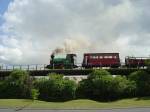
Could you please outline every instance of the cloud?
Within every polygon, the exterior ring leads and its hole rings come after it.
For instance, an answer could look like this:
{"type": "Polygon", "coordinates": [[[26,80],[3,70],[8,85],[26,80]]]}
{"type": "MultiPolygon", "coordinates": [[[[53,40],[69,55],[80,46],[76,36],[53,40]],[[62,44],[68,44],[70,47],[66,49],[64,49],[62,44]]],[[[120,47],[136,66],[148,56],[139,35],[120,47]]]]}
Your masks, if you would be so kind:
{"type": "Polygon", "coordinates": [[[150,35],[149,31],[150,31],[149,19],[150,19],[149,7],[148,5],[150,1],[146,0],[87,0],[23,0],[14,0],[9,4],[8,9],[3,16],[4,22],[0,29],[2,30],[3,34],[0,34],[0,39],[2,40],[0,43],[0,61],[4,63],[21,64],[49,64],[49,56],[55,48],[64,46],[64,42],[68,45],[71,50],[78,54],[81,60],[84,52],[120,52],[122,58],[128,55],[147,56],[149,55],[150,50],[148,50],[150,42],[149,39],[150,35]]]}

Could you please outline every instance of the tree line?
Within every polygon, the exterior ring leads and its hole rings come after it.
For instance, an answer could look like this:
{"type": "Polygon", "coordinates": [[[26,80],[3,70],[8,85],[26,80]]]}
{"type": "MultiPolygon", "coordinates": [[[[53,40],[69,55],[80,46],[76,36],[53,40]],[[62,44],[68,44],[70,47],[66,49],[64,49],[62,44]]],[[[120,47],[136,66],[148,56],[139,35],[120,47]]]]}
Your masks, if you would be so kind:
{"type": "Polygon", "coordinates": [[[101,69],[99,70],[94,70],[88,75],[87,79],[84,79],[78,83],[72,80],[67,79],[69,78],[64,78],[62,74],[56,74],[54,73],[48,74],[49,78],[37,78],[31,77],[27,71],[20,70],[16,70],[12,71],[10,75],[4,80],[0,81],[0,98],[17,98],[21,99],[22,98],[35,100],[36,99],[48,101],[62,101],[85,98],[86,99],[91,99],[99,101],[111,101],[124,98],[139,97],[150,96],[150,76],[149,72],[141,70],[132,73],[127,76],[116,75],[116,76],[111,75],[108,71],[101,69]]]}

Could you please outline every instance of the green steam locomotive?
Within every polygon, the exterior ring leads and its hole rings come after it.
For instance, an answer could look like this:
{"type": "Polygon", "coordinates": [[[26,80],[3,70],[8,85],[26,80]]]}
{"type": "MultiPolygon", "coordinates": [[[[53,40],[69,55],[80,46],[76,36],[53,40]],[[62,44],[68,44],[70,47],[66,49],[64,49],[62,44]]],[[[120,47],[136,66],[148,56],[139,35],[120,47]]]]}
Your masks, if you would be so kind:
{"type": "Polygon", "coordinates": [[[53,69],[70,69],[77,68],[76,61],[76,54],[72,54],[60,55],[56,56],[58,55],[54,56],[56,55],[54,54],[51,55],[50,64],[46,66],[48,67],[46,68],[53,69]]]}

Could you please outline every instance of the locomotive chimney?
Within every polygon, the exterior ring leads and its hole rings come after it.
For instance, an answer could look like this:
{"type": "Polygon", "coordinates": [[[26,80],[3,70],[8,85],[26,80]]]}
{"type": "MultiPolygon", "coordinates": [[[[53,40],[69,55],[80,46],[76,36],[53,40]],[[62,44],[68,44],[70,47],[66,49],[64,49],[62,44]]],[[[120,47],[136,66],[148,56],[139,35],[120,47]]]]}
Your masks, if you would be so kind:
{"type": "Polygon", "coordinates": [[[54,53],[52,53],[51,56],[51,60],[53,60],[55,56],[54,57],[54,53]]]}
{"type": "Polygon", "coordinates": [[[52,67],[53,69],[54,56],[55,58],[54,53],[51,54],[50,64],[52,67]]]}

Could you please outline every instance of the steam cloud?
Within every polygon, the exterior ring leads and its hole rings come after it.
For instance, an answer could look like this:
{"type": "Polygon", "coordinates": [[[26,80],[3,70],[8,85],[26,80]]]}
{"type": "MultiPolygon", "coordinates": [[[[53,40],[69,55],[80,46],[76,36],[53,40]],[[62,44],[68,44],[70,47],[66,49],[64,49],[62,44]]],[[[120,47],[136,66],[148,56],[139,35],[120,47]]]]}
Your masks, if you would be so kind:
{"type": "Polygon", "coordinates": [[[57,47],[52,53],[52,54],[67,53],[74,53],[80,50],[81,49],[85,49],[90,48],[91,44],[90,43],[86,38],[80,36],[77,38],[67,38],[65,39],[63,44],[62,47],[57,47]]]}
{"type": "Polygon", "coordinates": [[[52,53],[53,54],[55,54],[64,53],[64,49],[62,48],[57,47],[52,53]]]}

